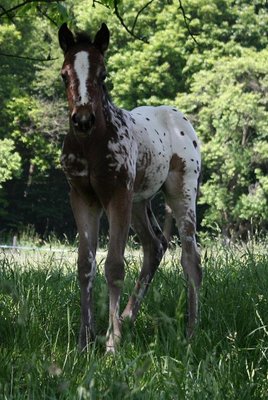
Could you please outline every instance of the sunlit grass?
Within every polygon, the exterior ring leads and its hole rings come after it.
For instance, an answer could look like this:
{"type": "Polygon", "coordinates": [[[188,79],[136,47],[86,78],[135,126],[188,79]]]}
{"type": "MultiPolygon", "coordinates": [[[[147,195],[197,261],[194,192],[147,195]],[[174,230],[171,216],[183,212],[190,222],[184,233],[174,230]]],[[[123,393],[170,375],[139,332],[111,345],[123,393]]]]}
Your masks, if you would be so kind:
{"type": "MultiPolygon", "coordinates": [[[[251,242],[246,245],[225,246],[216,241],[203,249],[204,282],[201,294],[201,320],[195,337],[189,344],[184,338],[185,282],[177,261],[180,250],[176,246],[167,254],[158,271],[134,326],[126,324],[123,328],[123,340],[116,356],[106,355],[104,343],[107,326],[107,288],[103,273],[103,261],[105,257],[105,249],[100,251],[98,257],[98,271],[94,288],[97,338],[88,353],[80,354],[77,349],[77,334],[79,326],[79,289],[76,277],[76,248],[71,246],[65,247],[63,252],[1,252],[0,259],[0,399],[183,399],[268,399],[268,318],[267,314],[268,272],[268,257],[265,244],[251,242]]],[[[122,307],[126,302],[137,275],[141,260],[140,251],[129,246],[126,256],[126,277],[122,298],[122,307]]]]}

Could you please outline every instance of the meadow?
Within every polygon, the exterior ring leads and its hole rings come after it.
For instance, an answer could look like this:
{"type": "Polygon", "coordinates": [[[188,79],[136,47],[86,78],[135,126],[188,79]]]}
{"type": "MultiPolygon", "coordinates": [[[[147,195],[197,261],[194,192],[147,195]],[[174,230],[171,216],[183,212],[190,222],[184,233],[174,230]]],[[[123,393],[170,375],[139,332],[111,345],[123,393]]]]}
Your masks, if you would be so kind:
{"type": "MultiPolygon", "coordinates": [[[[43,251],[32,251],[24,252],[0,251],[0,399],[22,400],[27,399],[136,399],[156,400],[183,399],[203,400],[240,399],[268,399],[268,266],[267,243],[252,241],[246,244],[236,244],[223,245],[219,240],[204,245],[202,252],[204,280],[201,296],[201,317],[195,337],[188,343],[184,335],[185,284],[182,271],[177,262],[180,251],[178,246],[172,245],[161,265],[145,300],[135,325],[124,325],[122,343],[116,355],[105,354],[105,334],[107,327],[107,289],[103,273],[104,248],[98,256],[98,270],[94,290],[97,338],[88,352],[80,354],[77,349],[77,335],[79,324],[79,289],[76,277],[76,248],[71,246],[62,247],[63,252],[43,251]]],[[[121,304],[125,304],[136,278],[141,260],[141,253],[131,245],[126,253],[126,277],[121,304]]]]}

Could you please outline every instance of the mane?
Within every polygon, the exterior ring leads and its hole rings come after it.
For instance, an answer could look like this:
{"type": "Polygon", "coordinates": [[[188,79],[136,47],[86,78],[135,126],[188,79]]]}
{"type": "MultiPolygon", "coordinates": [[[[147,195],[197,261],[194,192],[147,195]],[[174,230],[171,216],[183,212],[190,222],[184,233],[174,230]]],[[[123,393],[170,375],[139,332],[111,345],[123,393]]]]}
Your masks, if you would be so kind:
{"type": "Polygon", "coordinates": [[[88,34],[85,32],[77,32],[75,36],[75,40],[77,44],[92,44],[91,38],[90,38],[89,34],[88,34]]]}
{"type": "Polygon", "coordinates": [[[102,88],[103,87],[104,94],[106,98],[110,103],[114,105],[111,97],[107,88],[106,84],[103,82],[102,88]]]}

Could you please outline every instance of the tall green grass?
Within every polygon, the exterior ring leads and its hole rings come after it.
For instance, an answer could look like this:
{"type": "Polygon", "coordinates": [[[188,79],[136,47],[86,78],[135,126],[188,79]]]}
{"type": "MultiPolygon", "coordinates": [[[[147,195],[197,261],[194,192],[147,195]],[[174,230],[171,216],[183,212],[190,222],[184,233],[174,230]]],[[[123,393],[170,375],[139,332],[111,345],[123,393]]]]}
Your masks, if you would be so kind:
{"type": "MultiPolygon", "coordinates": [[[[192,342],[187,342],[184,335],[185,284],[181,270],[177,263],[179,248],[172,249],[162,263],[151,286],[134,327],[126,324],[123,328],[123,340],[116,356],[105,355],[105,334],[107,327],[107,289],[103,273],[103,255],[101,255],[94,289],[97,337],[88,353],[80,354],[77,350],[77,334],[79,327],[79,289],[76,277],[75,257],[72,252],[65,254],[49,253],[22,255],[11,253],[0,253],[0,399],[154,399],[240,399],[268,399],[268,256],[264,246],[253,243],[247,246],[224,246],[217,242],[203,249],[204,282],[201,294],[201,318],[197,332],[192,342]]],[[[141,261],[139,252],[129,250],[126,257],[126,277],[121,304],[125,304],[133,286],[141,261]]]]}

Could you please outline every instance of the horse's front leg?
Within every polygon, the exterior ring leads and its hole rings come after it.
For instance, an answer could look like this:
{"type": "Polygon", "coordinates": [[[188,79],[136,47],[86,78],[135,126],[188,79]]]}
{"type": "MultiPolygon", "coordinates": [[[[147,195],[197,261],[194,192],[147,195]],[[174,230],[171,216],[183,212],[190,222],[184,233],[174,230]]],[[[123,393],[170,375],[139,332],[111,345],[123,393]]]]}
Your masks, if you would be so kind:
{"type": "Polygon", "coordinates": [[[109,325],[107,333],[106,352],[115,352],[116,347],[120,340],[121,336],[121,322],[119,316],[119,307],[121,290],[124,279],[124,252],[127,240],[131,217],[132,195],[128,190],[120,190],[112,198],[107,208],[107,214],[109,222],[109,242],[108,253],[105,265],[105,276],[107,281],[109,292],[109,325]]]}
{"type": "Polygon", "coordinates": [[[79,339],[79,346],[80,350],[85,350],[95,334],[94,329],[94,324],[92,310],[92,288],[96,270],[96,262],[95,258],[98,240],[99,222],[101,214],[101,207],[95,200],[90,202],[85,199],[74,189],[72,189],[70,194],[73,213],[75,218],[79,236],[78,265],[78,276],[81,294],[81,321],[79,339]]]}

